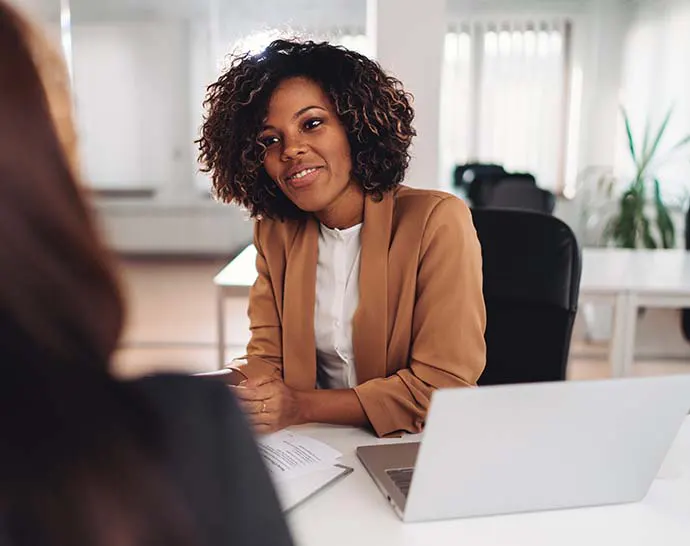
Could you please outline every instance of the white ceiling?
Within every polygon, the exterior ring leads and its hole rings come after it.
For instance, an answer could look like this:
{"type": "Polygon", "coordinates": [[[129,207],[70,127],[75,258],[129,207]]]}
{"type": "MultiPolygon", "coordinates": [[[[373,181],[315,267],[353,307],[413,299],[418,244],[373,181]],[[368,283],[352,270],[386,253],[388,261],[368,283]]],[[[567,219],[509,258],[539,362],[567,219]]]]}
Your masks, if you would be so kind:
{"type": "MultiPolygon", "coordinates": [[[[71,14],[74,21],[93,21],[169,19],[204,19],[216,15],[226,21],[234,19],[255,24],[275,26],[287,22],[296,23],[302,26],[329,21],[334,25],[348,25],[355,21],[363,25],[366,17],[366,0],[70,0],[71,14]]],[[[13,0],[17,3],[26,5],[46,18],[55,18],[59,13],[60,0],[13,0]]]]}
{"type": "MultiPolygon", "coordinates": [[[[224,24],[238,28],[245,27],[254,28],[279,27],[287,24],[303,28],[328,26],[335,27],[366,26],[366,0],[70,0],[73,22],[100,22],[126,20],[176,20],[185,19],[208,20],[217,16],[224,24]]],[[[591,3],[646,4],[659,3],[659,0],[447,0],[448,16],[457,18],[476,12],[506,10],[512,13],[523,11],[580,11],[591,3]]],[[[27,6],[44,19],[55,21],[59,19],[60,0],[9,0],[18,4],[27,6]]]]}

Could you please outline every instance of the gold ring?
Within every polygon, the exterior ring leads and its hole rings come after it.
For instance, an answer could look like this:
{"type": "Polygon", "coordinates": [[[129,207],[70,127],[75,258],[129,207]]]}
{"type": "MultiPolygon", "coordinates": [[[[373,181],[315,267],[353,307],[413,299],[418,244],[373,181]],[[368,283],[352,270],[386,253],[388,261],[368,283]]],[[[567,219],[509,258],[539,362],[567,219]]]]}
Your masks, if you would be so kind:
{"type": "Polygon", "coordinates": [[[265,413],[266,411],[266,403],[264,400],[262,403],[261,413],[265,413]]]}

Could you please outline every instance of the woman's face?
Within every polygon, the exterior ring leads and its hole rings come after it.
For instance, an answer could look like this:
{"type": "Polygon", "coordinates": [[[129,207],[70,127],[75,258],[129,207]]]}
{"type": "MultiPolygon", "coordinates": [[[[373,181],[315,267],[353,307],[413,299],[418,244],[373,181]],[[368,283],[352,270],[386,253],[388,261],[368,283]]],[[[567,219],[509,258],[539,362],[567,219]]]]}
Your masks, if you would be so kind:
{"type": "Polygon", "coordinates": [[[285,80],[276,88],[270,100],[266,118],[258,139],[266,148],[264,163],[265,170],[289,199],[303,211],[317,213],[328,210],[345,194],[351,182],[352,161],[346,132],[337,115],[330,99],[317,83],[303,77],[295,77],[285,80]]]}

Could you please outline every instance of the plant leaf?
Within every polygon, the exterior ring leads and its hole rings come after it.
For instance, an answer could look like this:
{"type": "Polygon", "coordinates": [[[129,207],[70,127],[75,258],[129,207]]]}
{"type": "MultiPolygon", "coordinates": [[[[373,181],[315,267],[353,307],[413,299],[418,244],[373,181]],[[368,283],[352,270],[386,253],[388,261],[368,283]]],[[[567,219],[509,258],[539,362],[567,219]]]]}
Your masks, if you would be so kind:
{"type": "Polygon", "coordinates": [[[647,152],[645,156],[642,161],[641,166],[640,172],[643,173],[646,169],[653,158],[658,148],[660,142],[665,132],[671,116],[673,108],[669,108],[668,112],[667,112],[661,125],[660,126],[653,143],[651,147],[647,152]]]}
{"type": "Polygon", "coordinates": [[[672,150],[676,150],[683,147],[689,143],[690,143],[690,134],[688,135],[687,135],[675,144],[671,149],[672,150]]]}
{"type": "Polygon", "coordinates": [[[656,177],[654,180],[654,197],[656,212],[656,222],[661,237],[661,241],[663,248],[675,248],[675,227],[673,223],[667,207],[663,201],[660,189],[660,182],[656,177]]]}
{"type": "Polygon", "coordinates": [[[641,236],[644,240],[643,229],[641,229],[642,206],[644,203],[644,192],[643,188],[633,185],[624,192],[619,201],[618,211],[615,217],[612,219],[610,232],[611,238],[618,247],[636,249],[638,240],[641,236]]]}
{"type": "Polygon", "coordinates": [[[632,159],[636,166],[638,166],[638,162],[637,155],[635,150],[634,139],[632,133],[629,117],[625,108],[622,105],[620,108],[624,120],[628,142],[628,144],[632,159]]]}
{"type": "Polygon", "coordinates": [[[649,115],[646,120],[645,125],[641,155],[643,158],[647,156],[649,143],[650,124],[650,120],[649,115]]]}
{"type": "Polygon", "coordinates": [[[645,216],[641,216],[640,219],[641,232],[642,238],[645,248],[652,249],[658,248],[656,242],[652,236],[649,221],[645,216]]]}

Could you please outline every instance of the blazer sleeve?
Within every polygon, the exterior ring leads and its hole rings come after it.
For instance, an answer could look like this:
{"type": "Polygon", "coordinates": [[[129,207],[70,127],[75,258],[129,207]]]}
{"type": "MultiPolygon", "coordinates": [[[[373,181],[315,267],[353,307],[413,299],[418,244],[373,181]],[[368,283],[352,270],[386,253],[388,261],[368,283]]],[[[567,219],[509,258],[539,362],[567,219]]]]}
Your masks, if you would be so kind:
{"type": "Polygon", "coordinates": [[[377,435],[382,436],[403,432],[417,433],[422,430],[433,390],[440,388],[475,386],[485,366],[486,350],[484,337],[486,318],[482,287],[482,263],[480,246],[468,207],[461,200],[450,197],[440,201],[430,213],[422,238],[412,325],[409,366],[386,378],[374,379],[356,387],[356,393],[377,435]]]}
{"type": "Polygon", "coordinates": [[[258,276],[250,291],[248,309],[251,336],[247,348],[247,355],[233,361],[230,366],[238,370],[249,378],[269,375],[282,376],[282,329],[275,292],[273,286],[268,265],[261,242],[261,221],[256,221],[254,229],[254,244],[257,252],[256,265],[258,276]]]}

